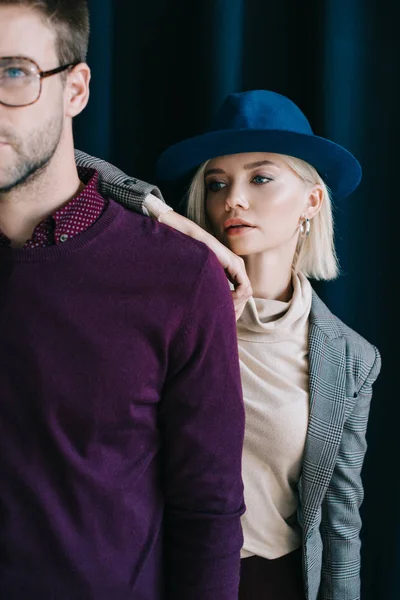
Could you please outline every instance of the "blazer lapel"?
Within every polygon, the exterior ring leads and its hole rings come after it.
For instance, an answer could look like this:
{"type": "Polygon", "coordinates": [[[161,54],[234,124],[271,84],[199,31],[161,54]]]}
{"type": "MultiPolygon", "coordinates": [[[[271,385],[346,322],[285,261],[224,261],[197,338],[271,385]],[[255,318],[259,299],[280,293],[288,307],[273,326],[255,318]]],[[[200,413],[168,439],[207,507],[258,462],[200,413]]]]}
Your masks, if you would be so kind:
{"type": "Polygon", "coordinates": [[[302,475],[299,484],[301,520],[305,532],[312,526],[332,476],[340,444],[345,417],[346,399],[346,343],[336,327],[335,318],[314,292],[310,318],[309,341],[309,359],[310,415],[304,454],[302,475]]]}

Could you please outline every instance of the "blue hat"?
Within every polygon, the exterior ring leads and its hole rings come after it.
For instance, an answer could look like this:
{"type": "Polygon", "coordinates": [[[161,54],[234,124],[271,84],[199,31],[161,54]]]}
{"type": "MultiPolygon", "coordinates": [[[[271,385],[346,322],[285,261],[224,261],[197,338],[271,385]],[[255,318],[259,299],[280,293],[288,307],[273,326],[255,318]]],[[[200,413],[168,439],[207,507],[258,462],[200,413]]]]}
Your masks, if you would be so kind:
{"type": "Polygon", "coordinates": [[[334,199],[342,199],[354,191],[360,182],[362,173],[360,164],[352,154],[337,144],[314,134],[307,119],[300,109],[289,99],[279,94],[264,90],[257,90],[229,95],[218,113],[211,129],[205,133],[182,141],[170,147],[160,156],[156,167],[159,178],[166,181],[175,181],[183,177],[206,161],[219,156],[250,152],[265,152],[289,155],[306,161],[316,169],[329,188],[334,199]]]}

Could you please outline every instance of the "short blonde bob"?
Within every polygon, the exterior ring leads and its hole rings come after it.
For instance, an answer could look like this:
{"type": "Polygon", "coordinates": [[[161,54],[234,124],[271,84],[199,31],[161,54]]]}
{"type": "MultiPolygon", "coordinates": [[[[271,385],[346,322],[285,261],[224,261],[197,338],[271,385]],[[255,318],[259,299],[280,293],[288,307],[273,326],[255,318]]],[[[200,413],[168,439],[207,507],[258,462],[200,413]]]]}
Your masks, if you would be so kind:
{"type": "MultiPolygon", "coordinates": [[[[289,156],[281,155],[282,159],[294,170],[299,177],[313,185],[317,184],[321,186],[323,191],[323,199],[320,211],[312,220],[310,234],[304,238],[299,236],[299,239],[293,265],[296,271],[301,271],[306,277],[317,280],[329,280],[334,279],[338,276],[339,270],[338,261],[334,244],[334,236],[332,204],[328,188],[314,167],[300,159],[289,156]]],[[[206,215],[206,189],[204,175],[209,160],[199,167],[190,185],[187,201],[187,217],[212,234],[212,231],[206,215]]]]}

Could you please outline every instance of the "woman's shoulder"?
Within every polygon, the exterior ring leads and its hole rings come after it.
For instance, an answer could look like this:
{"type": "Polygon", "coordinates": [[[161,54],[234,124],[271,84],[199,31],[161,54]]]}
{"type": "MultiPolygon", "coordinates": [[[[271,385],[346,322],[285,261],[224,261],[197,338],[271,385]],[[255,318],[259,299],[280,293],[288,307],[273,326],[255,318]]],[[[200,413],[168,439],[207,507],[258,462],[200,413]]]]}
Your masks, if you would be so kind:
{"type": "Polygon", "coordinates": [[[310,318],[310,322],[328,337],[329,339],[334,340],[338,338],[344,339],[346,347],[346,357],[347,367],[353,371],[358,371],[358,380],[361,375],[361,380],[371,372],[379,373],[381,361],[379,350],[361,335],[342,321],[340,318],[333,314],[330,310],[313,290],[313,297],[310,318]]]}

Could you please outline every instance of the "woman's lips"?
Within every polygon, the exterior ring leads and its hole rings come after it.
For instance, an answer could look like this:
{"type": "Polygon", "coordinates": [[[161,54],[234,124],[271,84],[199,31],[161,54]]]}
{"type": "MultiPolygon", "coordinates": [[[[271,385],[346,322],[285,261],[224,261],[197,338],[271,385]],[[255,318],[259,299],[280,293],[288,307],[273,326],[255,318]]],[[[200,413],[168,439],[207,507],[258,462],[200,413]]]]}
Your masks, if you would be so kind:
{"type": "Polygon", "coordinates": [[[227,236],[241,236],[246,234],[254,230],[255,228],[254,226],[246,225],[234,225],[236,226],[231,226],[226,229],[225,232],[227,236]]]}
{"type": "Polygon", "coordinates": [[[246,234],[256,228],[252,224],[242,219],[238,218],[232,218],[225,221],[224,224],[225,233],[229,236],[240,236],[246,234]]]}

